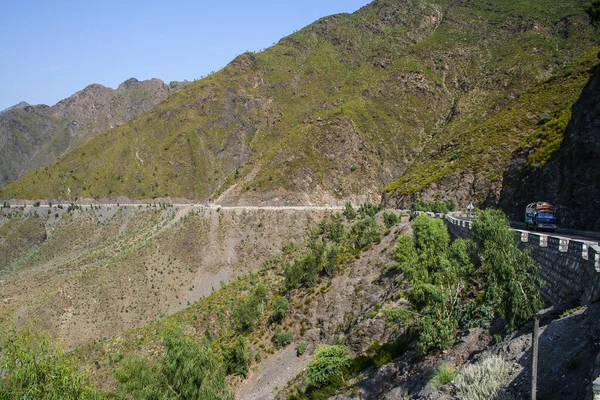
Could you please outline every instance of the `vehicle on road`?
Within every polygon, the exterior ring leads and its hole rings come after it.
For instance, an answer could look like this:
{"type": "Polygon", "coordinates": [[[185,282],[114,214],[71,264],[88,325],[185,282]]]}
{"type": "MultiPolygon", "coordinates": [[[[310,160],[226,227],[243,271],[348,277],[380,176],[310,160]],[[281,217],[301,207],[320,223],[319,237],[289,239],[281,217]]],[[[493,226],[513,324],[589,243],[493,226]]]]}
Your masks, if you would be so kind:
{"type": "Polygon", "coordinates": [[[525,223],[529,229],[538,230],[548,230],[553,232],[557,229],[558,223],[555,212],[555,207],[546,202],[537,202],[528,204],[525,211],[525,223]]]}

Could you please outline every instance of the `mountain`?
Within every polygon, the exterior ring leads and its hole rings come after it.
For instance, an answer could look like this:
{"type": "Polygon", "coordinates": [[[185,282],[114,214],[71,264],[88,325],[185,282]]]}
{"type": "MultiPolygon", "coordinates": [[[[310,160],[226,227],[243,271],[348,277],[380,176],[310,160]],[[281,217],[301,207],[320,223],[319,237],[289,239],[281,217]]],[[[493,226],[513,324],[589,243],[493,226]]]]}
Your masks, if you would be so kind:
{"type": "Polygon", "coordinates": [[[0,113],[0,186],[6,185],[32,170],[43,167],[53,162],[68,150],[81,144],[90,138],[106,130],[117,126],[150,109],[169,94],[180,88],[183,84],[174,81],[168,85],[157,79],[141,81],[132,78],[121,84],[116,90],[96,84],[89,86],[51,107],[44,105],[31,106],[23,102],[0,113]]]}
{"type": "MultiPolygon", "coordinates": [[[[504,174],[504,185],[499,205],[514,219],[521,219],[523,211],[530,201],[548,201],[557,206],[562,226],[596,231],[600,230],[600,171],[597,166],[600,162],[600,105],[597,100],[600,93],[600,68],[596,67],[593,74],[577,101],[569,112],[571,119],[566,127],[563,140],[557,144],[558,148],[545,163],[539,163],[530,152],[530,146],[525,146],[514,154],[510,163],[504,174]]],[[[553,126],[548,122],[539,129],[535,139],[551,134],[553,126]]]]}
{"type": "Polygon", "coordinates": [[[31,105],[24,101],[22,101],[17,104],[0,111],[0,117],[1,117],[11,110],[24,108],[31,105]]]}
{"type": "MultiPolygon", "coordinates": [[[[597,61],[592,41],[593,31],[583,10],[583,0],[516,3],[509,1],[377,1],[366,5],[356,13],[328,16],[285,38],[263,52],[241,54],[222,70],[175,92],[150,111],[100,135],[61,157],[59,161],[1,189],[0,198],[103,198],[124,195],[134,198],[173,196],[205,201],[217,199],[223,204],[242,203],[259,204],[326,203],[381,199],[392,206],[407,206],[416,198],[455,197],[461,205],[471,200],[480,203],[497,201],[502,185],[501,177],[513,154],[540,125],[564,120],[564,114],[578,97],[597,61]]],[[[556,150],[555,142],[538,141],[534,150],[544,157],[556,150]]]]}

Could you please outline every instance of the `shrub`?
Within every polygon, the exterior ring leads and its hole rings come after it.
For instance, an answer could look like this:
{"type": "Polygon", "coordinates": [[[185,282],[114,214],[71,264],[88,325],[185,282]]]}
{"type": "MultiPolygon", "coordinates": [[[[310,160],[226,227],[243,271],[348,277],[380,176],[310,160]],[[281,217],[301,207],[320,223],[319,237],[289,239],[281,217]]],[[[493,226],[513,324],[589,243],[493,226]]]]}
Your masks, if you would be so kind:
{"type": "Polygon", "coordinates": [[[246,299],[241,301],[238,305],[233,308],[232,313],[232,322],[233,328],[237,333],[249,332],[253,331],[259,321],[262,314],[266,297],[266,287],[263,285],[258,285],[246,299]]]}
{"type": "Polygon", "coordinates": [[[438,365],[434,371],[430,384],[435,388],[437,388],[451,382],[456,379],[457,375],[456,369],[450,365],[446,363],[441,363],[443,364],[438,365]]]}
{"type": "Polygon", "coordinates": [[[346,201],[344,209],[343,214],[347,219],[348,220],[352,220],[356,218],[357,214],[351,203],[347,202],[346,201]]]}
{"type": "Polygon", "coordinates": [[[337,269],[337,263],[339,251],[338,247],[334,245],[327,252],[325,258],[325,262],[323,270],[329,278],[333,278],[337,269]]]}
{"type": "Polygon", "coordinates": [[[600,25],[600,0],[592,0],[590,4],[585,8],[585,11],[588,15],[590,22],[594,27],[598,28],[600,25]]]}
{"type": "Polygon", "coordinates": [[[313,241],[309,244],[311,250],[302,258],[290,266],[286,267],[284,271],[285,286],[287,290],[296,289],[303,287],[312,287],[316,281],[320,272],[325,250],[325,244],[321,242],[313,241]]]}
{"type": "Polygon", "coordinates": [[[335,243],[339,243],[343,239],[345,232],[344,225],[343,225],[341,216],[337,215],[332,215],[330,218],[330,223],[326,224],[326,228],[325,233],[327,238],[331,241],[335,243]]]}
{"type": "Polygon", "coordinates": [[[98,400],[107,398],[86,384],[83,377],[66,357],[61,349],[51,344],[49,338],[34,334],[30,329],[25,329],[20,333],[10,332],[2,344],[3,370],[0,376],[0,399],[32,399],[36,398],[52,400],[98,400]]]}
{"type": "Polygon", "coordinates": [[[305,340],[299,342],[296,347],[297,355],[298,356],[299,356],[303,355],[306,351],[308,346],[308,342],[305,340]]]}
{"type": "Polygon", "coordinates": [[[235,342],[231,346],[225,345],[221,345],[222,352],[227,374],[234,375],[240,375],[246,378],[248,374],[248,369],[251,363],[251,359],[250,354],[246,347],[244,340],[240,335],[235,342]]]}
{"type": "Polygon", "coordinates": [[[191,337],[184,335],[179,328],[169,328],[163,335],[163,341],[166,351],[158,365],[141,358],[134,358],[126,360],[123,365],[114,371],[115,378],[121,383],[121,390],[126,398],[150,400],[167,398],[221,400],[233,400],[233,395],[228,391],[225,379],[225,369],[218,357],[211,348],[209,341],[205,339],[199,342],[191,337]]]}
{"type": "Polygon", "coordinates": [[[413,202],[411,209],[415,211],[419,211],[439,213],[446,213],[451,212],[456,210],[456,200],[452,199],[445,201],[436,200],[432,202],[425,201],[421,199],[418,199],[413,202]]]}
{"type": "Polygon", "coordinates": [[[318,347],[315,352],[312,359],[307,366],[307,382],[318,387],[325,385],[333,378],[341,376],[343,371],[349,364],[351,360],[349,356],[349,350],[346,346],[340,345],[327,345],[323,344],[318,347]]]}
{"type": "Polygon", "coordinates": [[[291,332],[287,332],[283,330],[283,328],[279,325],[277,325],[275,329],[274,334],[272,338],[273,343],[275,344],[277,348],[282,348],[286,346],[292,342],[293,336],[291,332]]]}
{"type": "Polygon", "coordinates": [[[363,217],[352,225],[347,235],[347,239],[351,247],[355,249],[361,249],[365,248],[377,240],[380,240],[381,236],[379,228],[375,220],[371,217],[363,217]]]}
{"type": "Polygon", "coordinates": [[[478,363],[465,366],[459,373],[455,382],[457,389],[457,398],[460,400],[483,400],[496,399],[502,389],[507,383],[510,373],[510,364],[502,358],[498,356],[490,356],[479,361],[478,363]]]}
{"type": "MultiPolygon", "coordinates": [[[[369,359],[374,366],[378,368],[391,362],[392,360],[406,352],[410,341],[404,338],[400,338],[394,341],[381,344],[376,340],[367,347],[367,352],[369,359]]],[[[357,361],[353,361],[354,364],[357,361]]]]}
{"type": "Polygon", "coordinates": [[[288,312],[289,308],[289,303],[288,299],[282,296],[277,296],[273,302],[273,312],[271,315],[270,320],[273,322],[280,322],[284,319],[288,312]]]}
{"type": "Polygon", "coordinates": [[[400,222],[400,217],[395,213],[393,213],[385,211],[383,214],[383,220],[385,225],[388,229],[392,227],[400,222]]]}
{"type": "Polygon", "coordinates": [[[381,209],[381,206],[376,206],[373,204],[369,202],[360,205],[358,211],[363,218],[365,217],[369,217],[374,218],[381,209]]]}

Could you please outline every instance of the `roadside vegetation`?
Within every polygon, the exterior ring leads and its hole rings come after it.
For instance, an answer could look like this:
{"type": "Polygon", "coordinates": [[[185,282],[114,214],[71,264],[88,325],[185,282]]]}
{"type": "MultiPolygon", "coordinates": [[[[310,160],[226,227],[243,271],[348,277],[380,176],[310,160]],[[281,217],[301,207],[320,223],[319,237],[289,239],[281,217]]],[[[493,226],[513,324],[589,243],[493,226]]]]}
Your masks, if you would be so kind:
{"type": "MultiPolygon", "coordinates": [[[[397,274],[400,293],[378,308],[368,318],[383,318],[406,328],[406,334],[386,343],[372,342],[363,354],[352,353],[342,337],[336,345],[323,345],[311,350],[303,335],[308,327],[302,317],[310,310],[312,299],[328,290],[332,280],[381,240],[382,231],[391,219],[383,216],[378,207],[365,203],[357,210],[348,205],[345,214],[330,215],[316,224],[305,243],[290,243],[283,247],[282,255],[268,260],[260,272],[241,277],[181,311],[143,328],[129,331],[117,342],[108,340],[78,349],[67,356],[48,342],[32,350],[29,343],[38,343],[29,331],[5,335],[4,349],[14,349],[3,353],[5,375],[0,380],[0,387],[8,398],[20,398],[31,363],[35,364],[40,382],[51,382],[50,376],[60,376],[82,398],[156,399],[165,397],[220,399],[231,398],[227,382],[237,376],[245,379],[253,365],[279,349],[294,345],[298,356],[313,350],[306,372],[298,378],[296,385],[286,389],[290,399],[321,399],[334,394],[350,380],[370,367],[380,368],[413,347],[423,354],[445,350],[452,346],[458,333],[473,326],[487,326],[499,315],[505,320],[507,331],[515,329],[530,318],[541,305],[535,274],[537,270],[528,255],[514,247],[514,236],[505,217],[496,210],[481,211],[474,223],[477,241],[451,240],[442,221],[421,214],[413,222],[414,236],[403,234],[398,236],[393,252],[397,264],[386,273],[397,274]],[[111,381],[117,390],[103,393],[94,388],[95,383],[111,381]],[[86,364],[95,372],[89,376],[75,368],[80,363],[86,364]],[[35,359],[54,360],[50,365],[35,359]],[[201,369],[191,367],[203,364],[201,369]]],[[[455,378],[453,370],[440,370],[436,375],[436,384],[441,385],[455,378]]],[[[59,390],[52,384],[35,390],[59,390]]]]}

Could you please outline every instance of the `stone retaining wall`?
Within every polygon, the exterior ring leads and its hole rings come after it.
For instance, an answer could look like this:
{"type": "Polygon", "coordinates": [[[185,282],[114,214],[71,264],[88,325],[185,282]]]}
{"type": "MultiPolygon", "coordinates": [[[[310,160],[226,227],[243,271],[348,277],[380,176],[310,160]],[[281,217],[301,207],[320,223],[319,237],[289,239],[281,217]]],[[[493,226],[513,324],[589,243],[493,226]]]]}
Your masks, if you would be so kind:
{"type": "MultiPolygon", "coordinates": [[[[596,242],[571,239],[552,234],[532,233],[522,230],[514,230],[519,233],[517,244],[518,248],[530,248],[532,257],[541,267],[540,275],[546,283],[541,290],[544,296],[555,305],[575,300],[582,304],[586,304],[600,299],[600,248],[596,242]]],[[[471,238],[473,234],[471,222],[456,218],[451,215],[445,215],[444,219],[451,235],[461,238],[471,238]]]]}

